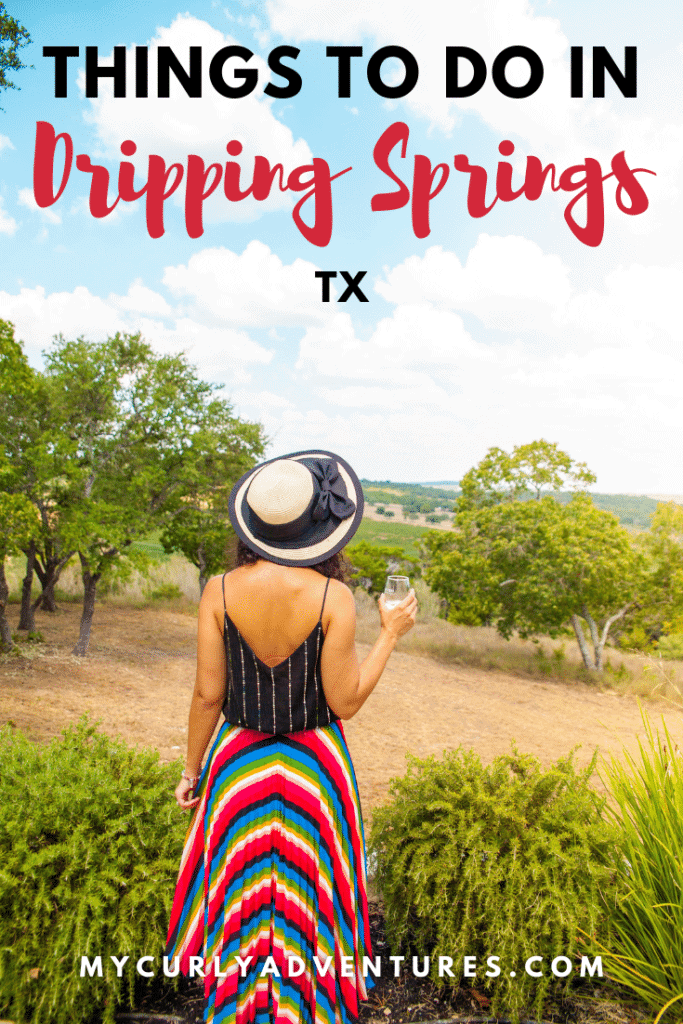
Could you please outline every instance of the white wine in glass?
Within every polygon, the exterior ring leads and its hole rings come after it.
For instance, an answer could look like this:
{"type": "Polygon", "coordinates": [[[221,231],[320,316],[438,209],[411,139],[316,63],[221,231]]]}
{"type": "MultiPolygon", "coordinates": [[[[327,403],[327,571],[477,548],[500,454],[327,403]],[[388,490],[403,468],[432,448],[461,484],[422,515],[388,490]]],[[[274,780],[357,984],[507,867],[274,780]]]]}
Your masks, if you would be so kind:
{"type": "Polygon", "coordinates": [[[410,582],[409,577],[405,576],[390,575],[387,578],[384,590],[384,604],[385,608],[390,609],[399,604],[410,593],[410,582]]]}

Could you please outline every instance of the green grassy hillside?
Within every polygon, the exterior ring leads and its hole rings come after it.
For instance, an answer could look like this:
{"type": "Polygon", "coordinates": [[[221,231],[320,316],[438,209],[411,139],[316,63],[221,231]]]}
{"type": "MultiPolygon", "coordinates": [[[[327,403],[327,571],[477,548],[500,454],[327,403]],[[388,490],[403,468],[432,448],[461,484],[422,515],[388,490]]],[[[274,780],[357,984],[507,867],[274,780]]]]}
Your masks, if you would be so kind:
{"type": "Polygon", "coordinates": [[[376,545],[383,546],[400,547],[409,557],[416,557],[418,553],[415,543],[425,532],[425,527],[416,525],[388,521],[384,522],[374,521],[364,517],[353,542],[363,541],[376,545]]]}
{"type": "MultiPolygon", "coordinates": [[[[655,499],[646,496],[591,493],[590,496],[594,504],[599,508],[615,513],[623,525],[630,526],[640,529],[648,529],[651,524],[651,520],[659,502],[655,499]]],[[[560,492],[557,499],[564,503],[571,499],[571,492],[560,492]]]]}

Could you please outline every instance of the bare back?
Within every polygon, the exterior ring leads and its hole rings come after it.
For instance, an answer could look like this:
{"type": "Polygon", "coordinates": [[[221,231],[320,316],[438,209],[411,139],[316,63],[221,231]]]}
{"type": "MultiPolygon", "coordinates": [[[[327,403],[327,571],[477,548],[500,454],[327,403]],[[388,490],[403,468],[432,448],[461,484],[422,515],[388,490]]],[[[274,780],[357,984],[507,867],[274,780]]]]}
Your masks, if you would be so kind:
{"type": "MultiPolygon", "coordinates": [[[[226,575],[224,582],[225,603],[228,615],[256,656],[267,666],[275,666],[288,658],[312,632],[320,619],[327,582],[326,578],[313,569],[286,567],[263,561],[259,561],[253,565],[239,567],[226,575]]],[[[322,631],[326,633],[330,614],[326,599],[322,631]]],[[[331,580],[330,591],[335,582],[331,580]]]]}
{"type": "Polygon", "coordinates": [[[327,579],[312,568],[285,567],[261,560],[252,565],[242,566],[225,575],[212,578],[206,585],[199,608],[196,685],[194,699],[197,707],[222,708],[226,697],[227,668],[224,617],[226,611],[234,629],[269,673],[277,673],[299,649],[307,647],[312,634],[317,633],[315,663],[319,660],[320,682],[327,705],[338,718],[350,718],[360,708],[378,680],[397,639],[414,624],[417,605],[413,594],[390,611],[380,603],[381,628],[379,638],[360,667],[355,648],[355,603],[351,590],[341,582],[327,579]],[[321,615],[326,585],[328,589],[321,615]]]}

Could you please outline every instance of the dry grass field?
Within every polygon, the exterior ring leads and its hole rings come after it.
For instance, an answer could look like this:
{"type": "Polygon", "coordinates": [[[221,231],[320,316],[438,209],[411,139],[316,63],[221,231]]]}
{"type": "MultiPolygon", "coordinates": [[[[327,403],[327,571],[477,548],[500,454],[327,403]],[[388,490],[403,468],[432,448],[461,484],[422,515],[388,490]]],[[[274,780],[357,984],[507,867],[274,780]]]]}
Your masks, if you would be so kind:
{"type": "MultiPolygon", "coordinates": [[[[390,521],[397,523],[402,523],[420,526],[424,529],[440,529],[442,530],[451,529],[453,518],[452,514],[448,516],[438,523],[428,522],[426,515],[419,513],[412,518],[405,515],[403,505],[396,503],[384,502],[382,507],[394,513],[390,521]]],[[[364,518],[379,522],[386,522],[388,517],[376,512],[374,506],[370,505],[365,508],[364,518]]]]}
{"type": "MultiPolygon", "coordinates": [[[[507,645],[490,631],[461,629],[431,617],[428,606],[422,620],[393,656],[378,687],[359,714],[344,726],[355,765],[365,814],[387,798],[390,778],[404,773],[406,752],[425,758],[462,745],[477,751],[485,762],[509,750],[511,741],[548,764],[579,744],[578,761],[586,764],[596,747],[604,754],[636,749],[643,727],[634,689],[657,686],[657,667],[646,673],[647,659],[616,656],[633,678],[628,683],[612,672],[598,683],[567,677],[564,681],[543,676],[534,644],[515,641],[507,645]],[[495,667],[507,657],[508,671],[495,667]]],[[[89,657],[76,659],[69,653],[77,635],[80,606],[62,601],[57,615],[39,614],[37,624],[45,639],[44,644],[24,645],[22,657],[6,656],[0,662],[0,723],[10,722],[38,741],[50,738],[87,712],[100,721],[102,730],[132,743],[153,746],[165,762],[183,756],[189,704],[194,678],[196,612],[192,604],[137,606],[102,602],[96,609],[89,657]]],[[[377,631],[378,616],[371,600],[359,601],[358,651],[362,658],[377,631]]],[[[646,700],[653,718],[662,713],[673,736],[683,738],[683,710],[670,700],[646,700]]],[[[569,643],[563,661],[554,660],[548,644],[544,657],[560,671],[574,662],[569,643]]],[[[18,607],[10,606],[10,620],[17,621],[18,607]]]]}

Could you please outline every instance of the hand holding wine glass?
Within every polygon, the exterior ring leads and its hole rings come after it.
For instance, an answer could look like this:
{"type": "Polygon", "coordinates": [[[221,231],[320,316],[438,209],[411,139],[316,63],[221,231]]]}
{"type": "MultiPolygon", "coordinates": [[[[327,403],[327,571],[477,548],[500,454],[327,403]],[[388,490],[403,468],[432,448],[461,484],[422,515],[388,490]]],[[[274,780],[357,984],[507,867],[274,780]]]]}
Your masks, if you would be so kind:
{"type": "Polygon", "coordinates": [[[382,627],[397,639],[409,631],[415,623],[417,608],[417,602],[414,591],[410,587],[409,578],[404,576],[388,576],[384,591],[379,600],[379,605],[382,627]]]}

